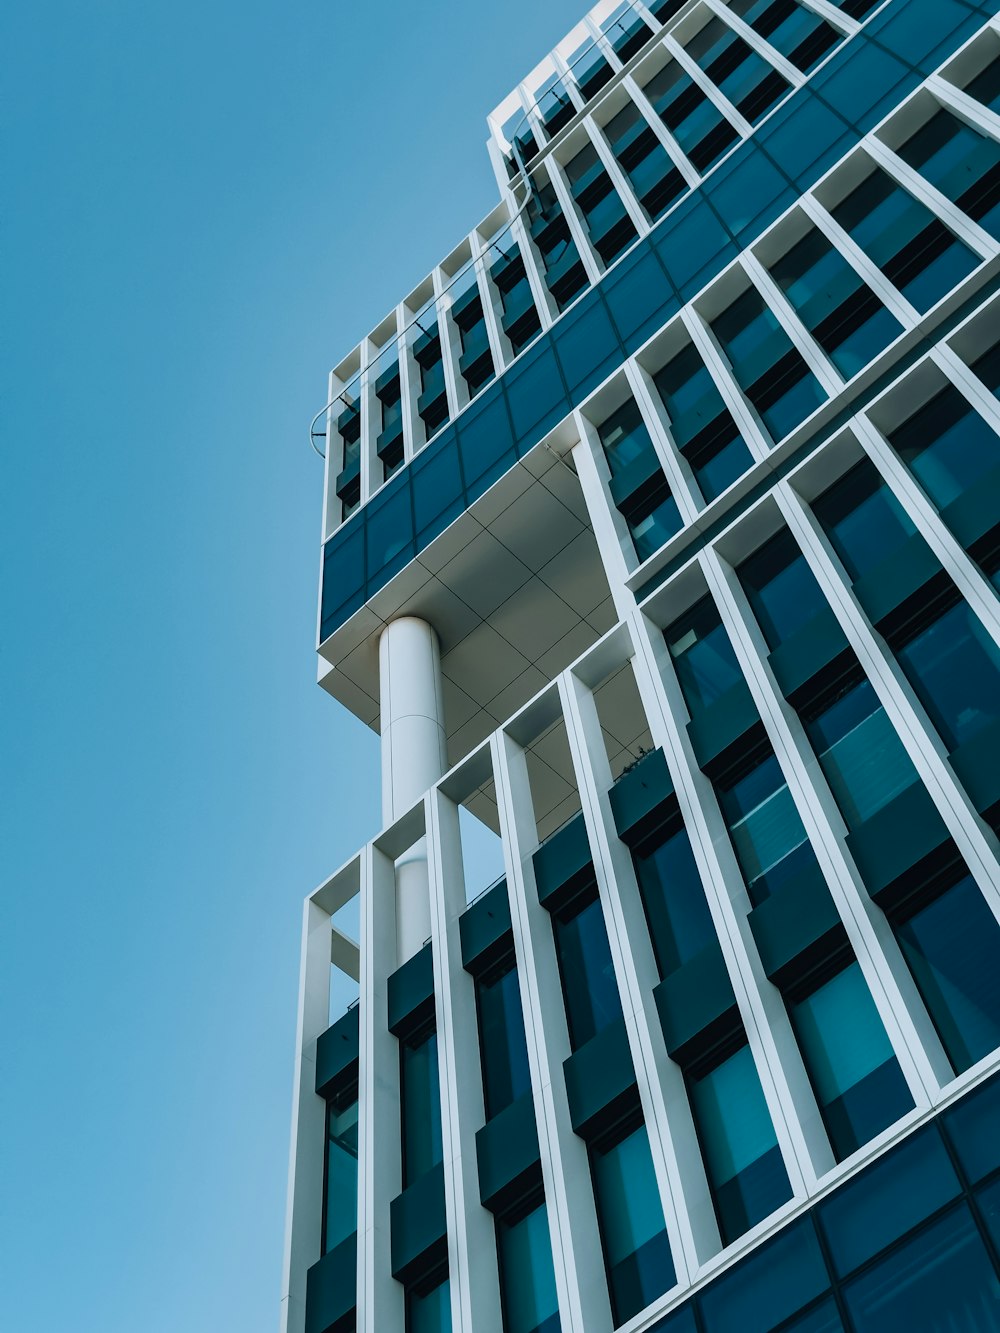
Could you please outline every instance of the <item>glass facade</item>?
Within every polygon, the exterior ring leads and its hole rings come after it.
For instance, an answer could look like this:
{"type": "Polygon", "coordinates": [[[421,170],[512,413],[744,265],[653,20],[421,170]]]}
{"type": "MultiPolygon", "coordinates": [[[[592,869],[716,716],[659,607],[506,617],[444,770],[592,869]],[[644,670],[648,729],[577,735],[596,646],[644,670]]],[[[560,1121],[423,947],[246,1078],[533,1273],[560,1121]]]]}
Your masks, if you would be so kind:
{"type": "Polygon", "coordinates": [[[401,1089],[403,1181],[404,1188],[412,1184],[441,1161],[443,1156],[437,1038],[436,1030],[432,1029],[400,1041],[401,1065],[400,1083],[401,1089]]]}
{"type": "Polygon", "coordinates": [[[511,959],[502,969],[477,978],[476,987],[485,1102],[487,1118],[496,1115],[530,1089],[530,1083],[523,1015],[516,967],[511,959]]]}
{"type": "Polygon", "coordinates": [[[751,902],[757,906],[806,867],[815,864],[815,858],[779,763],[770,749],[758,747],[739,768],[719,780],[716,785],[718,799],[751,902]]]}
{"type": "Polygon", "coordinates": [[[689,343],[654,376],[656,388],[668,413],[672,439],[689,463],[705,501],[714,500],[752,464],[752,457],[717,387],[693,345],[689,343]]]}
{"type": "Polygon", "coordinates": [[[715,941],[716,935],[710,912],[686,831],[678,815],[632,853],[646,917],[661,978],[675,971],[715,941]]]}
{"type": "Polygon", "coordinates": [[[497,1221],[497,1232],[504,1333],[558,1333],[561,1327],[552,1257],[547,1208],[544,1202],[531,1201],[526,1210],[497,1221]]]}
{"type": "Polygon", "coordinates": [[[623,1017],[601,902],[594,891],[593,896],[577,899],[566,909],[552,918],[558,964],[563,988],[571,1045],[575,1051],[609,1025],[623,1017]]]}
{"type": "Polygon", "coordinates": [[[323,1229],[322,1249],[325,1255],[357,1230],[358,1148],[358,1094],[356,1084],[327,1101],[326,1168],[324,1182],[323,1229]]]}
{"type": "Polygon", "coordinates": [[[406,1293],[406,1333],[451,1333],[452,1327],[449,1280],[447,1276],[431,1285],[419,1287],[406,1293]]]}

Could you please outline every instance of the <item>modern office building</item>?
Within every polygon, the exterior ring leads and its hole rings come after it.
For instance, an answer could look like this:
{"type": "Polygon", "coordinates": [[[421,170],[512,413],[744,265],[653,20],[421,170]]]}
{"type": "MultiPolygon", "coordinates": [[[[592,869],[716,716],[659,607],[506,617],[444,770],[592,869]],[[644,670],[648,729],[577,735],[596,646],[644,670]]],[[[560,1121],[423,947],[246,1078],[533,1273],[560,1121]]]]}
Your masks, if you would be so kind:
{"type": "Polygon", "coordinates": [[[1000,1328],[1000,28],[991,0],[602,0],[488,119],[500,204],[335,369],[317,437],[327,457],[318,641],[321,687],[382,736],[382,831],[306,899],[283,1309],[285,1333],[822,1332],[982,1333],[1000,1328]],[[496,883],[470,848],[486,837],[503,857],[496,883]],[[342,923],[357,909],[361,943],[342,923]]]}

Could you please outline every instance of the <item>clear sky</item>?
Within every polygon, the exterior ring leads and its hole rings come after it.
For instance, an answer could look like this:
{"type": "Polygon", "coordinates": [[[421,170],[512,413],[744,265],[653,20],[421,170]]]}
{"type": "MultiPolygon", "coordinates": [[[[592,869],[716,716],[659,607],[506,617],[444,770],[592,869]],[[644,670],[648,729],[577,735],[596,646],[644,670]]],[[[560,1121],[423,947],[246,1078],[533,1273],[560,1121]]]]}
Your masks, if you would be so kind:
{"type": "Polygon", "coordinates": [[[270,1333],[278,1320],[301,898],[377,827],[377,741],[315,686],[314,629],[322,468],[305,441],[331,366],[488,211],[497,198],[484,146],[486,113],[582,14],[569,0],[505,0],[502,5],[236,1],[32,0],[4,6],[0,32],[6,67],[3,162],[2,551],[0,1008],[4,1014],[0,1106],[0,1326],[24,1333],[270,1333]]]}

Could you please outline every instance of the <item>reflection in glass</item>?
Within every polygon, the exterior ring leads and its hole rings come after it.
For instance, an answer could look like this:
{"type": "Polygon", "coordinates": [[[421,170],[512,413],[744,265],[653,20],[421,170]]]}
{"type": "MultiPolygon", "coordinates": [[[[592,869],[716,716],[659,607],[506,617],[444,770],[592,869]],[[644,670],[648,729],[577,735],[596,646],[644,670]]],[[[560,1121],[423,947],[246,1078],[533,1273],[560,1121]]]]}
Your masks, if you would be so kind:
{"type": "Polygon", "coordinates": [[[501,1218],[497,1223],[504,1333],[558,1333],[560,1324],[546,1204],[542,1201],[515,1219],[501,1218]]]}

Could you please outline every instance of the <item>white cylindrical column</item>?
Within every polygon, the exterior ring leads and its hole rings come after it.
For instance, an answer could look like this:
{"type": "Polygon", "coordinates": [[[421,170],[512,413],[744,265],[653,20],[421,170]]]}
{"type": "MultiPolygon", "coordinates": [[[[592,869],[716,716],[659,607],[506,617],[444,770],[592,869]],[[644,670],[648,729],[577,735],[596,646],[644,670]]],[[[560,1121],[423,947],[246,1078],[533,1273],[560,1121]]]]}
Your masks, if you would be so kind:
{"type": "MultiPolygon", "coordinates": [[[[402,617],[385,626],[379,641],[383,820],[386,826],[413,805],[443,775],[446,763],[446,741],[438,639],[432,626],[416,617],[402,617]]],[[[418,951],[431,933],[425,841],[421,839],[397,863],[397,942],[400,965],[418,951]]]]}

